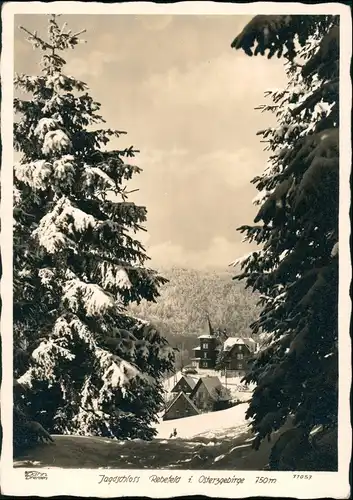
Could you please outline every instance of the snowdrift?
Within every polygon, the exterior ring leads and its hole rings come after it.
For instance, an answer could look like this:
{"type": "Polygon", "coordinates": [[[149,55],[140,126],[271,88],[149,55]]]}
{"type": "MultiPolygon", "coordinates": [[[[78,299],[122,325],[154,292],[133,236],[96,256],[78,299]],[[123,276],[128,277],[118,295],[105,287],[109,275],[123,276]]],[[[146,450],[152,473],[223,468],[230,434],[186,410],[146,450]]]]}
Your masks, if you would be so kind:
{"type": "Polygon", "coordinates": [[[200,436],[212,438],[219,438],[227,436],[237,436],[243,433],[247,432],[248,422],[245,418],[245,415],[248,405],[244,403],[222,411],[206,413],[194,416],[174,420],[164,421],[156,426],[158,433],[156,438],[164,439],[169,437],[175,427],[177,431],[177,437],[185,439],[188,439],[200,436]]]}

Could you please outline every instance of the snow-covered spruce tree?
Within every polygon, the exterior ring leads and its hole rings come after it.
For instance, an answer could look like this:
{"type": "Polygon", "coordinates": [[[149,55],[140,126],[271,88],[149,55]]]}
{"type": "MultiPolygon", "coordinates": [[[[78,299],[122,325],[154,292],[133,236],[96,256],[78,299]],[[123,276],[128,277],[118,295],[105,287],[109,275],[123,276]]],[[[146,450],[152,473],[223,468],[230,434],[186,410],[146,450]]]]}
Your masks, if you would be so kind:
{"type": "MultiPolygon", "coordinates": [[[[272,103],[260,107],[264,111],[275,113],[277,126],[260,132],[270,154],[269,164],[264,173],[252,180],[259,192],[255,201],[260,207],[253,226],[243,226],[238,229],[245,234],[245,240],[258,242],[260,249],[237,261],[243,271],[236,277],[261,294],[261,314],[251,327],[255,333],[260,332],[266,340],[245,381],[257,383],[248,412],[253,431],[257,434],[253,445],[258,448],[262,440],[281,427],[289,417],[293,419],[294,429],[282,437],[282,442],[273,448],[272,468],[297,468],[303,454],[308,453],[310,430],[319,425],[324,429],[337,427],[338,397],[338,221],[339,195],[339,33],[338,18],[317,16],[256,16],[233,42],[232,47],[243,50],[250,56],[255,45],[255,54],[283,57],[287,59],[285,66],[289,82],[285,89],[266,92],[272,103]]],[[[338,459],[334,453],[323,465],[313,461],[308,467],[336,468],[338,459]]]]}
{"type": "Polygon", "coordinates": [[[166,281],[144,265],[148,258],[142,245],[134,236],[146,219],[146,209],[128,201],[127,181],[141,170],[123,158],[135,156],[133,148],[122,151],[104,149],[110,138],[120,136],[122,132],[98,128],[97,124],[105,122],[97,112],[101,106],[91,98],[84,83],[63,72],[65,62],[61,54],[79,43],[78,35],[58,25],[57,16],[49,16],[48,42],[23,28],[34,48],[42,51],[41,72],[39,76],[15,75],[15,88],[28,94],[31,98],[15,99],[14,108],[19,117],[14,126],[14,144],[21,157],[14,169],[14,371],[16,380],[15,407],[21,406],[15,416],[14,442],[29,440],[23,431],[24,413],[30,421],[39,423],[50,432],[86,435],[150,439],[154,434],[153,423],[163,403],[161,376],[172,367],[174,356],[165,339],[149,324],[127,314],[126,307],[131,301],[155,300],[158,295],[158,286],[166,281]]]}

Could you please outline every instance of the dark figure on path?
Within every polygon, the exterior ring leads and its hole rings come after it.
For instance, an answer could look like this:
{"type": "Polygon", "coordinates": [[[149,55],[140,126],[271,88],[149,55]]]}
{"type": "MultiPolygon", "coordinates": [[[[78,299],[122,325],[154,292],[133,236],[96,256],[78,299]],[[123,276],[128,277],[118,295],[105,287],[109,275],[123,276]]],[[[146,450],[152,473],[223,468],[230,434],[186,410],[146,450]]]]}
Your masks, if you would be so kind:
{"type": "Polygon", "coordinates": [[[174,438],[172,437],[177,437],[177,432],[176,428],[174,428],[172,433],[170,434],[169,439],[174,438]]]}

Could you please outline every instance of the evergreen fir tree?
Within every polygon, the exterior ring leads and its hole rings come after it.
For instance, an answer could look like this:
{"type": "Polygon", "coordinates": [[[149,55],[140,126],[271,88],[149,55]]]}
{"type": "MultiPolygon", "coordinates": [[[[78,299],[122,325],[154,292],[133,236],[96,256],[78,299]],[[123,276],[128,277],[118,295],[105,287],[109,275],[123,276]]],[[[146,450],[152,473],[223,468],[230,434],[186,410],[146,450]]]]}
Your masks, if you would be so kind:
{"type": "Polygon", "coordinates": [[[218,371],[222,371],[225,369],[226,363],[226,353],[224,349],[224,343],[228,337],[228,335],[226,329],[220,330],[222,329],[218,329],[215,331],[215,335],[218,340],[218,349],[215,362],[215,370],[218,371]]]}
{"type": "Polygon", "coordinates": [[[226,354],[224,350],[224,344],[221,344],[217,353],[215,364],[215,370],[218,371],[223,371],[225,370],[226,362],[225,356],[226,354]]]}
{"type": "MultiPolygon", "coordinates": [[[[241,226],[246,241],[256,241],[261,248],[236,263],[243,271],[235,278],[245,280],[247,285],[261,294],[260,302],[262,309],[259,317],[252,325],[253,332],[262,334],[266,340],[244,381],[257,383],[248,412],[253,430],[257,435],[253,445],[258,448],[262,440],[283,425],[290,416],[297,430],[282,438],[279,448],[282,459],[276,458],[274,467],[292,469],[303,454],[308,452],[303,443],[309,444],[309,433],[317,424],[324,429],[337,427],[338,397],[338,224],[339,192],[339,35],[338,16],[256,16],[233,42],[232,47],[243,50],[248,54],[286,57],[287,88],[266,92],[272,103],[259,107],[263,111],[271,111],[277,117],[277,126],[260,132],[270,154],[269,164],[264,173],[252,180],[260,193],[254,202],[260,206],[253,226],[241,226]]],[[[331,464],[326,462],[325,468],[336,468],[338,459],[332,458],[331,464]]]]}
{"type": "Polygon", "coordinates": [[[143,299],[154,301],[158,296],[158,286],[167,281],[145,266],[147,258],[144,247],[133,235],[142,229],[146,218],[146,209],[129,201],[126,183],[141,170],[129,161],[136,152],[132,147],[122,151],[105,149],[111,138],[119,138],[123,132],[97,127],[105,120],[98,114],[100,106],[88,93],[86,84],[65,73],[62,54],[79,43],[79,35],[59,26],[57,16],[50,16],[47,41],[23,28],[34,48],[42,52],[40,76],[15,75],[15,89],[30,94],[30,98],[14,99],[14,110],[19,116],[14,126],[14,147],[22,155],[14,170],[14,375],[16,380],[14,441],[18,446],[49,437],[44,428],[49,432],[114,437],[119,439],[136,438],[150,439],[156,433],[152,426],[163,403],[161,377],[172,369],[174,358],[173,351],[152,325],[129,315],[125,309],[131,301],[138,303],[143,299]]]}

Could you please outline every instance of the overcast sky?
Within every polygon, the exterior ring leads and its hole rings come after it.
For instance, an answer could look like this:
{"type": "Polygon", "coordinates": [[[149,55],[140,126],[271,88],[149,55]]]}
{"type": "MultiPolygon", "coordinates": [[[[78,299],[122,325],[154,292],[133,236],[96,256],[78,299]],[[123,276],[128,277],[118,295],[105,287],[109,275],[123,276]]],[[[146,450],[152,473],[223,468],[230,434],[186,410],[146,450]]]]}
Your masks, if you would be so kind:
{"type": "MultiPolygon", "coordinates": [[[[141,151],[135,161],[143,170],[130,187],[139,189],[132,200],[148,207],[147,234],[140,235],[155,266],[181,265],[185,267],[227,268],[228,263],[252,249],[241,241],[242,235],[235,230],[239,225],[252,223],[257,208],[251,204],[256,192],[249,180],[263,171],[268,156],[255,133],[271,123],[272,117],[253,109],[264,101],[263,92],[270,88],[282,87],[286,81],[282,61],[252,58],[230,48],[231,42],[250,18],[245,16],[202,16],[128,15],[122,16],[73,15],[60,17],[74,31],[87,28],[83,37],[87,42],[68,52],[66,72],[86,82],[93,98],[102,104],[101,112],[109,127],[127,131],[128,135],[118,143],[121,148],[131,144],[141,151]]],[[[33,51],[23,31],[15,29],[15,71],[34,74],[38,71],[39,51],[33,51]]],[[[22,15],[15,18],[15,23],[46,36],[46,17],[39,15],[22,15]]]]}

